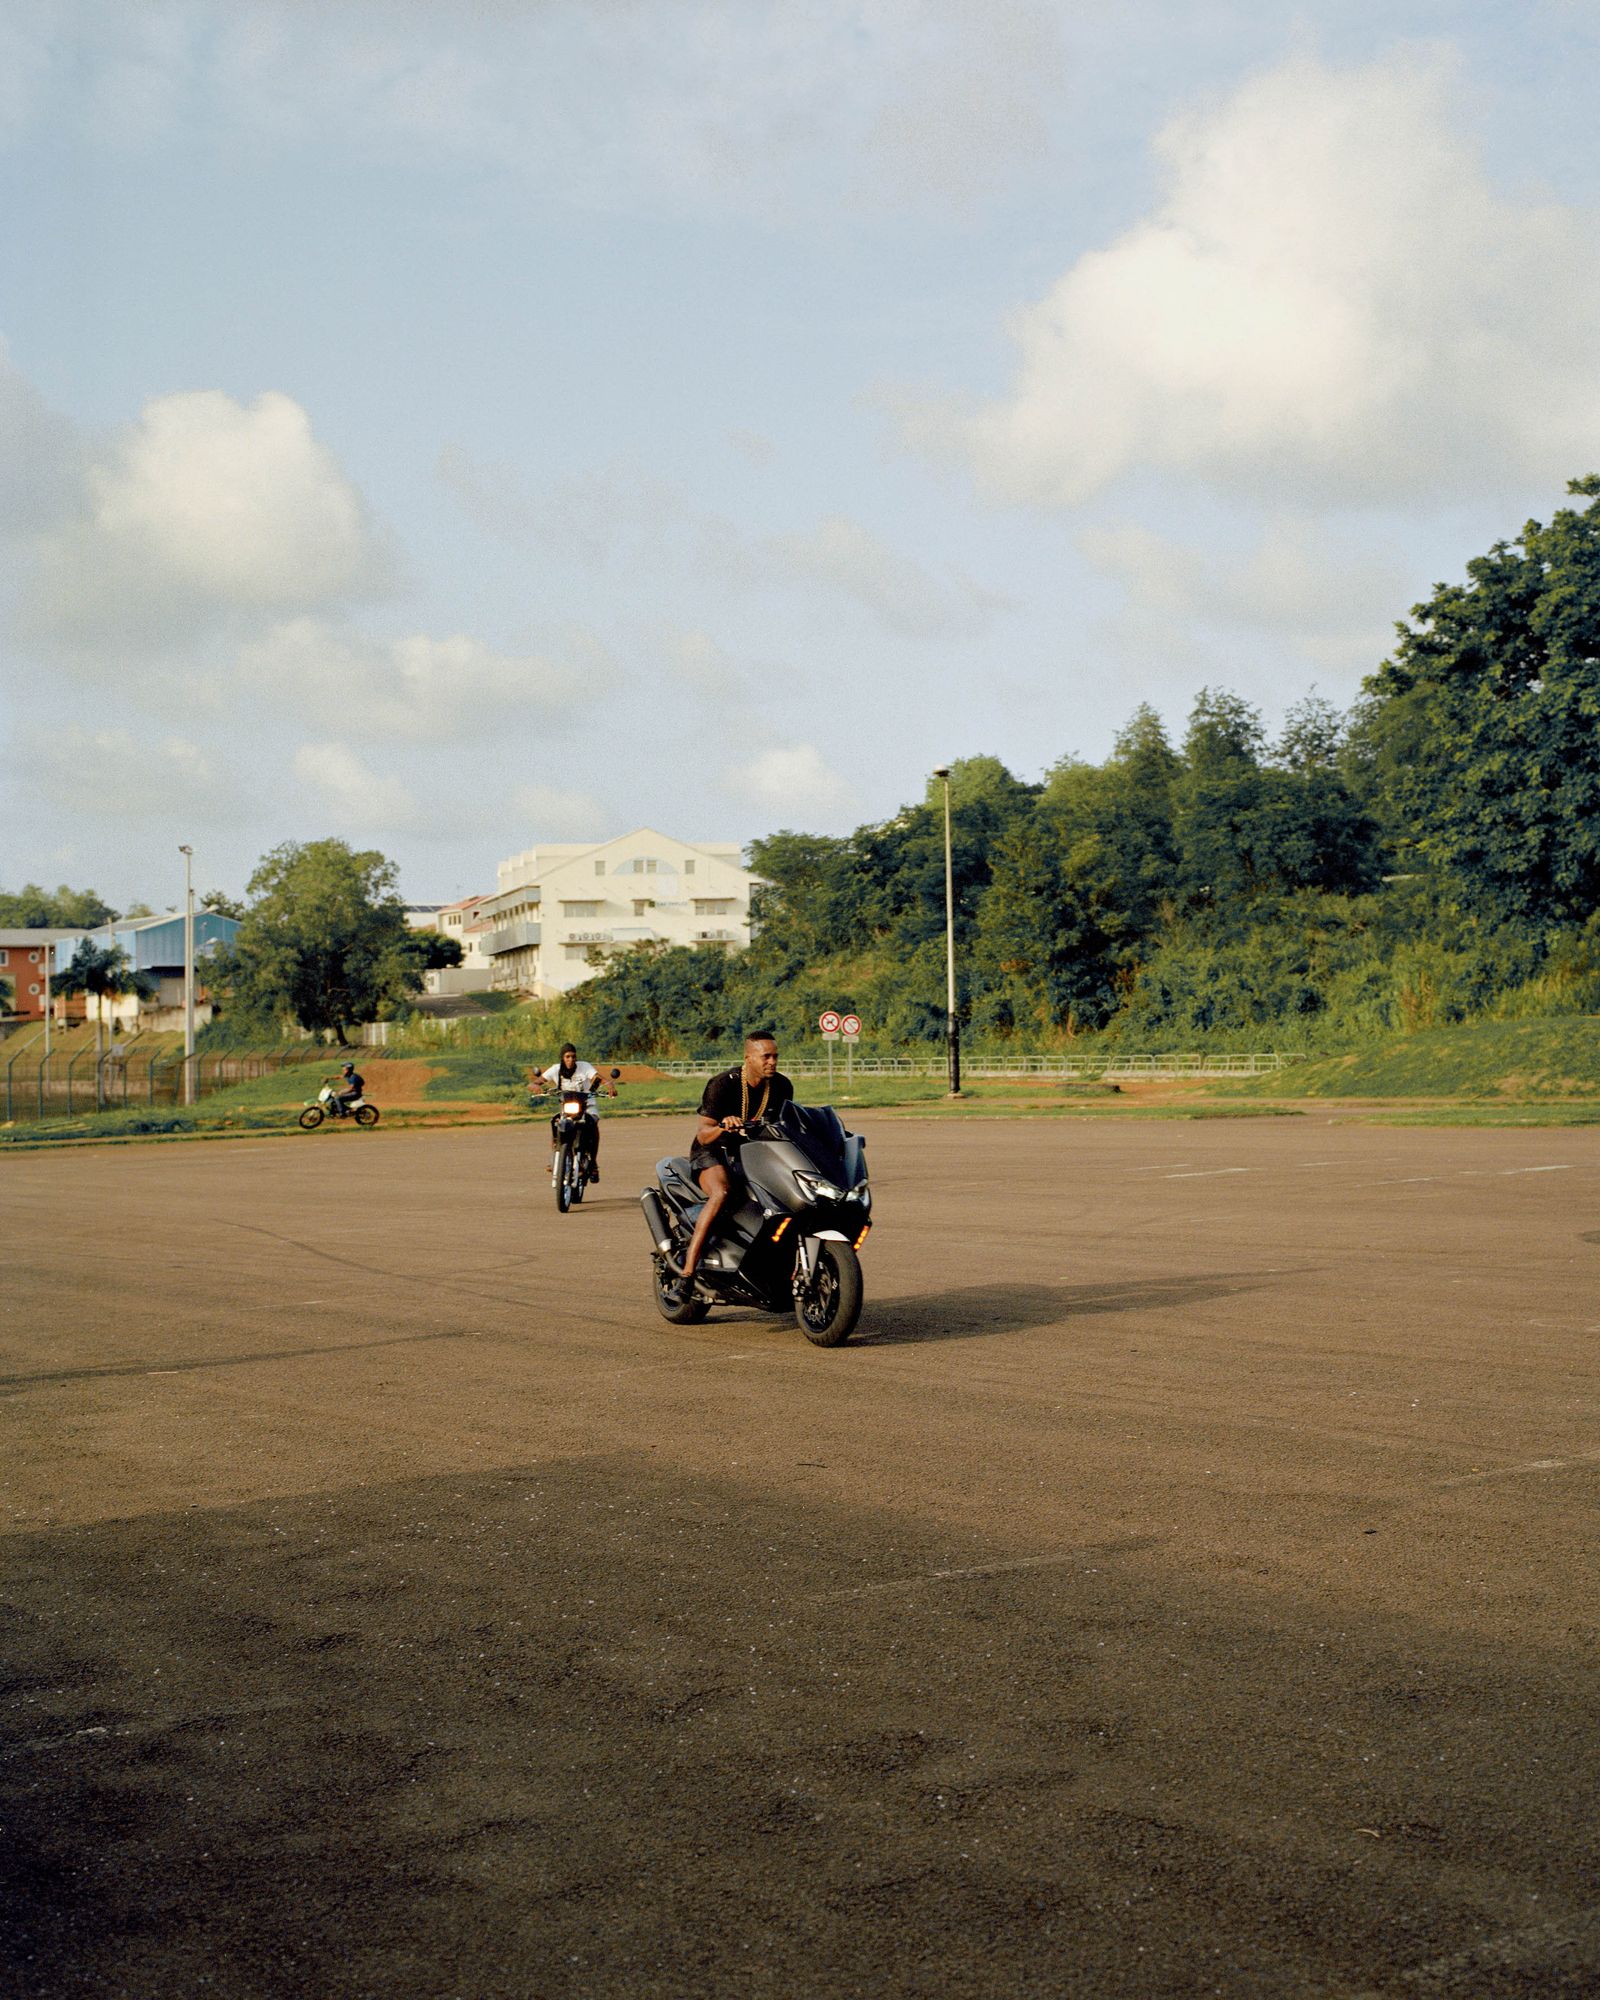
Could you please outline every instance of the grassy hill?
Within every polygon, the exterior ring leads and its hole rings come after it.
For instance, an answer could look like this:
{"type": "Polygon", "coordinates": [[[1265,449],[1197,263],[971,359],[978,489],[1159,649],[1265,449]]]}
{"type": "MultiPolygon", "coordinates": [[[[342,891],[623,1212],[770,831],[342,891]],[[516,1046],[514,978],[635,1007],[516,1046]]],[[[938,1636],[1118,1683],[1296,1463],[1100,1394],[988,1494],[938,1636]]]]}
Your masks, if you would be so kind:
{"type": "Polygon", "coordinates": [[[1481,1021],[1419,1031],[1406,1036],[1373,1042],[1354,1052],[1307,1061],[1279,1075],[1219,1086],[1230,1094],[1280,1097],[1445,1099],[1478,1102],[1553,1102],[1600,1098],[1600,1015],[1513,1021],[1481,1021]]]}

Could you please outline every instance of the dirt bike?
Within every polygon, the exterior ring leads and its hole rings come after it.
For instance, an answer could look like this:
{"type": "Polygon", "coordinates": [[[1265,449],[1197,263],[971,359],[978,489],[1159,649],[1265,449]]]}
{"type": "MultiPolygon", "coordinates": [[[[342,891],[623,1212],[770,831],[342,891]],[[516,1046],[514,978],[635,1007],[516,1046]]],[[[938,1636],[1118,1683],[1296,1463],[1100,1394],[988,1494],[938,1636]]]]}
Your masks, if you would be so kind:
{"type": "Polygon", "coordinates": [[[305,1101],[305,1107],[299,1115],[299,1125],[305,1130],[315,1130],[327,1119],[353,1118],[358,1125],[365,1127],[375,1126],[379,1121],[379,1109],[361,1097],[348,1101],[337,1095],[331,1083],[323,1086],[316,1099],[305,1101]]]}
{"type": "MultiPolygon", "coordinates": [[[[588,1122],[594,1114],[589,1113],[586,1092],[563,1089],[560,1108],[552,1123],[552,1136],[556,1151],[552,1169],[552,1181],[558,1212],[567,1213],[571,1207],[581,1204],[594,1169],[593,1157],[588,1143],[588,1122]]],[[[608,1075],[614,1085],[621,1072],[613,1067],[608,1075]]]]}

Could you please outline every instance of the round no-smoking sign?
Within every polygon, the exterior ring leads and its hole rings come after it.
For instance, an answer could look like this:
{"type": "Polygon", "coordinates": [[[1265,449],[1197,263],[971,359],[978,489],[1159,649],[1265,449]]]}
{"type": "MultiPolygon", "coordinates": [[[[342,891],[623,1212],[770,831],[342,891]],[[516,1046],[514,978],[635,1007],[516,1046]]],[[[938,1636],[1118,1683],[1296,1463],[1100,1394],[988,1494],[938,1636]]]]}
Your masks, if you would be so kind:
{"type": "Polygon", "coordinates": [[[845,1038],[856,1038],[861,1032],[862,1025],[859,1018],[852,1013],[844,1016],[840,1022],[840,1030],[845,1038]]]}
{"type": "Polygon", "coordinates": [[[819,1025],[821,1032],[825,1035],[837,1035],[841,1029],[841,1017],[837,1012],[830,1009],[822,1013],[819,1019],[819,1025]]]}

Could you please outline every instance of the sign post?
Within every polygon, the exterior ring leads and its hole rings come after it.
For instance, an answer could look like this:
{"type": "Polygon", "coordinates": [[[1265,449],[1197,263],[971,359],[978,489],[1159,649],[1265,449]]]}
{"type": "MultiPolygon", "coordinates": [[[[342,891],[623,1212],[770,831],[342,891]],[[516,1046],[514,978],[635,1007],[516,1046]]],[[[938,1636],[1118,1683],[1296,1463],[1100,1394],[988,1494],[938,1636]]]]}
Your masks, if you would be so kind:
{"type": "Polygon", "coordinates": [[[830,1097],[833,1089],[834,1072],[833,1068],[834,1042],[838,1039],[841,1026],[841,1018],[837,1011],[828,1008],[819,1018],[819,1028],[828,1046],[828,1076],[830,1097]]]}
{"type": "Polygon", "coordinates": [[[845,1041],[846,1055],[846,1079],[847,1089],[853,1087],[853,1054],[857,1039],[861,1032],[861,1023],[859,1018],[852,1013],[844,1016],[840,1024],[840,1032],[845,1041]]]}

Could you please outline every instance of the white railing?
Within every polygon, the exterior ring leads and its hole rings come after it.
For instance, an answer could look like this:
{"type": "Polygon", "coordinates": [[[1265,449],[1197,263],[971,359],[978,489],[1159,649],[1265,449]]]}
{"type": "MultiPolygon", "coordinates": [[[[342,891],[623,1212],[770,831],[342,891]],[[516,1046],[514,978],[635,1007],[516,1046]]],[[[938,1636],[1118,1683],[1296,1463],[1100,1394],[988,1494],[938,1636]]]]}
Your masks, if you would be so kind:
{"type": "MultiPolygon", "coordinates": [[[[1303,1054],[1271,1051],[1238,1053],[1106,1054],[1079,1056],[1024,1056],[1004,1058],[962,1058],[962,1076],[977,1079],[1044,1077],[1071,1080],[1168,1079],[1270,1075],[1306,1058],[1303,1054]]],[[[875,1057],[856,1053],[852,1063],[854,1074],[866,1076],[945,1076],[946,1059],[943,1053],[926,1057],[875,1057]]],[[[666,1060],[651,1065],[667,1076],[702,1075],[729,1058],[710,1056],[696,1061],[666,1060]]],[[[828,1059],[807,1053],[793,1058],[783,1058],[785,1074],[810,1077],[830,1074],[828,1059]]],[[[834,1057],[833,1074],[842,1073],[846,1059],[842,1048],[834,1057]]]]}

